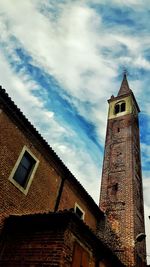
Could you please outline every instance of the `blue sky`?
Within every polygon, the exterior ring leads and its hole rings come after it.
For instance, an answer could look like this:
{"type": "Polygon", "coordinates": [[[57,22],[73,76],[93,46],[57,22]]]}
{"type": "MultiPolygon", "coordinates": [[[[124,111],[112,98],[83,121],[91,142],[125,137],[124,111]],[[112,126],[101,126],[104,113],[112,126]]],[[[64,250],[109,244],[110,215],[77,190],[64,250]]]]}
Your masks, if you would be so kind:
{"type": "MultiPolygon", "coordinates": [[[[149,0],[74,0],[55,1],[49,0],[28,0],[24,1],[16,0],[2,0],[0,6],[0,84],[4,87],[15,102],[53,148],[75,176],[98,203],[100,182],[108,107],[107,100],[112,94],[117,95],[121,82],[124,68],[128,69],[128,78],[130,87],[133,91],[141,109],[140,119],[141,135],[141,144],[144,188],[146,226],[147,230],[150,225],[148,218],[150,214],[150,157],[150,109],[149,104],[150,98],[149,94],[150,70],[150,40],[149,36],[150,26],[149,18],[150,14],[149,0]]],[[[148,252],[150,255],[150,240],[149,233],[147,233],[148,252]]]]}

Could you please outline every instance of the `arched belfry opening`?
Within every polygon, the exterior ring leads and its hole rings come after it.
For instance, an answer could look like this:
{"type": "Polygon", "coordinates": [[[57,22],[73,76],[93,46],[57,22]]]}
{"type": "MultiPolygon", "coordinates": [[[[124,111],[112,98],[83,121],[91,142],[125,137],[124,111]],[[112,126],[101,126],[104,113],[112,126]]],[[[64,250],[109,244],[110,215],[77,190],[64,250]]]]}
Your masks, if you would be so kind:
{"type": "Polygon", "coordinates": [[[117,113],[124,112],[126,109],[126,105],[125,101],[120,101],[122,102],[117,102],[115,105],[114,110],[114,114],[119,114],[117,113]]]}

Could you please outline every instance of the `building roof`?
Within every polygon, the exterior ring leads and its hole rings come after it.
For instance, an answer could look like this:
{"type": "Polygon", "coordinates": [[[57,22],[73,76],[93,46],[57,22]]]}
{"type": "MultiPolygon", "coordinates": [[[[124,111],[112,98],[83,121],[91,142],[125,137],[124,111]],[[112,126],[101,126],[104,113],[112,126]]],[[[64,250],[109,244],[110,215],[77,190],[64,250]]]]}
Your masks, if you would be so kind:
{"type": "Polygon", "coordinates": [[[130,88],[129,87],[126,74],[124,74],[120,89],[119,88],[118,96],[122,96],[131,92],[130,88]]]}
{"type": "Polygon", "coordinates": [[[89,205],[90,210],[99,218],[104,216],[104,214],[100,209],[93,199],[81,184],[70,171],[47,142],[41,135],[37,130],[25,116],[22,112],[8,95],[5,89],[3,89],[0,85],[0,108],[3,109],[10,118],[17,123],[18,129],[19,127],[30,140],[32,137],[33,144],[37,146],[37,148],[43,155],[45,158],[47,155],[47,160],[51,160],[51,161],[57,168],[60,172],[62,177],[66,179],[75,186],[80,193],[84,198],[85,198],[89,205]]]}
{"type": "Polygon", "coordinates": [[[68,229],[76,235],[79,239],[81,238],[87,241],[97,253],[103,255],[103,258],[107,258],[111,259],[111,263],[112,263],[117,267],[124,267],[124,266],[117,257],[108,246],[104,243],[102,239],[97,236],[82,219],[80,219],[78,215],[72,210],[64,210],[64,211],[44,213],[24,215],[19,216],[17,215],[11,215],[5,220],[5,224],[4,233],[16,235],[16,232],[27,233],[40,231],[42,232],[46,231],[53,229],[62,229],[64,230],[68,229]]]}
{"type": "Polygon", "coordinates": [[[120,89],[119,90],[118,95],[115,97],[112,95],[110,99],[108,100],[108,104],[109,103],[115,100],[121,100],[123,96],[124,97],[129,97],[127,96],[131,95],[133,99],[136,106],[138,112],[140,112],[140,109],[137,102],[135,97],[132,91],[129,87],[129,86],[126,74],[124,74],[120,89]]]}

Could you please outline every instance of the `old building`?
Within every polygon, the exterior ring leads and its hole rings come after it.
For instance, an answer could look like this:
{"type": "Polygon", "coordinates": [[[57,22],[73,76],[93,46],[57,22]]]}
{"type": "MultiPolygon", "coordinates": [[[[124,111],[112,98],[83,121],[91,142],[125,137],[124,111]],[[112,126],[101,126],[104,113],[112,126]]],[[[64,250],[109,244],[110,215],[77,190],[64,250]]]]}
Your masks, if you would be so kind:
{"type": "Polygon", "coordinates": [[[127,79],[125,74],[119,91],[117,97],[112,96],[110,100],[108,100],[109,106],[107,130],[106,137],[105,150],[102,177],[100,204],[101,209],[106,213],[112,229],[117,235],[121,242],[117,250],[117,254],[126,266],[145,266],[146,251],[144,239],[140,244],[136,241],[139,234],[145,233],[144,224],[143,195],[141,169],[140,151],[139,128],[139,123],[138,118],[139,108],[133,93],[129,87],[127,79]]]}
{"type": "Polygon", "coordinates": [[[33,267],[37,266],[94,267],[144,266],[145,244],[135,246],[136,237],[139,233],[144,232],[143,216],[143,206],[139,138],[137,113],[139,109],[133,94],[129,88],[126,77],[124,77],[118,96],[109,100],[110,107],[109,111],[102,184],[101,195],[101,210],[96,204],[91,197],[79,182],[72,174],[56,154],[9,97],[4,89],[0,88],[0,212],[0,266],[8,267],[27,266],[33,267]]]}

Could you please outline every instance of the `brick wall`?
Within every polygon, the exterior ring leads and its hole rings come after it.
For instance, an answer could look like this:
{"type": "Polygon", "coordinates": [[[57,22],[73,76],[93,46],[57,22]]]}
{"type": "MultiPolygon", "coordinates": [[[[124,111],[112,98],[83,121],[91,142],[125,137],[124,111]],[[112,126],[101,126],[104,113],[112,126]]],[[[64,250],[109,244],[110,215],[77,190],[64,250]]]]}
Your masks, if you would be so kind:
{"type": "MultiPolygon", "coordinates": [[[[90,243],[85,242],[84,238],[78,239],[70,229],[67,221],[62,219],[63,213],[58,219],[53,217],[45,221],[46,215],[40,218],[40,222],[37,214],[36,220],[32,221],[32,217],[30,215],[31,223],[26,217],[23,223],[21,219],[18,224],[17,220],[13,222],[12,227],[9,223],[9,229],[7,232],[7,236],[5,236],[5,245],[3,248],[3,252],[1,256],[0,265],[3,267],[11,267],[28,266],[32,267],[39,266],[53,266],[51,267],[57,266],[61,267],[63,266],[68,267],[72,266],[74,260],[74,266],[78,266],[76,264],[78,258],[73,259],[74,249],[77,243],[88,256],[88,266],[95,266],[95,259],[90,243]],[[25,228],[27,225],[27,229],[25,228]]],[[[73,229],[75,230],[75,226],[73,229]]]]}
{"type": "Polygon", "coordinates": [[[5,267],[9,266],[10,267],[31,266],[29,267],[40,266],[64,266],[64,256],[66,255],[65,251],[64,238],[64,232],[58,229],[54,233],[54,229],[48,231],[36,232],[18,233],[15,232],[15,235],[12,234],[7,241],[2,258],[1,262],[1,266],[5,267]]]}
{"type": "MultiPolygon", "coordinates": [[[[85,213],[85,223],[95,231],[97,222],[103,215],[97,206],[85,190],[77,181],[61,161],[49,147],[43,139],[26,119],[10,102],[8,111],[5,102],[6,114],[3,109],[0,115],[0,144],[1,148],[0,153],[0,203],[1,223],[8,216],[12,214],[22,215],[23,214],[30,216],[29,214],[42,214],[41,216],[50,211],[56,211],[56,203],[59,210],[74,208],[76,202],[80,206],[85,213]],[[39,164],[27,195],[22,192],[8,179],[13,168],[24,145],[34,154],[39,161],[39,164]],[[65,181],[61,189],[63,179],[65,181]]],[[[108,251],[110,255],[109,261],[104,261],[106,266],[122,266],[114,256],[112,252],[106,249],[93,233],[84,233],[84,228],[75,230],[76,227],[73,223],[70,228],[63,229],[63,222],[60,221],[55,230],[55,221],[48,233],[44,227],[44,231],[38,230],[35,225],[30,232],[30,225],[24,224],[22,229],[18,223],[19,230],[14,231],[15,223],[11,231],[9,227],[4,230],[3,223],[1,225],[2,233],[0,247],[0,253],[2,257],[2,266],[23,266],[28,266],[32,267],[37,266],[63,266],[67,267],[71,266],[75,242],[79,243],[82,248],[88,253],[90,266],[98,266],[100,260],[104,257],[103,253],[105,250],[105,258],[108,258],[108,251]],[[93,235],[92,239],[97,240],[91,242],[89,235],[93,235]],[[110,264],[113,256],[115,263],[110,264]]],[[[79,220],[82,225],[83,223],[81,220],[79,220]]]]}
{"type": "MultiPolygon", "coordinates": [[[[138,121],[132,113],[118,118],[108,120],[106,139],[104,163],[103,168],[101,192],[101,196],[100,205],[102,209],[106,211],[107,217],[111,225],[112,229],[120,239],[122,245],[118,247],[118,255],[123,262],[129,266],[138,266],[136,262],[134,244],[137,233],[144,232],[144,219],[143,208],[139,212],[140,214],[141,222],[137,221],[136,210],[138,206],[143,207],[142,186],[141,170],[140,157],[139,140],[138,121]],[[136,176],[136,166],[138,166],[139,172],[139,176],[137,180],[136,176]],[[135,150],[134,146],[138,147],[138,156],[135,156],[135,150]],[[136,196],[140,194],[140,198],[136,196]],[[137,187],[139,190],[139,194],[138,192],[137,187]],[[122,251],[120,254],[119,250],[122,251]]],[[[145,246],[143,242],[143,260],[145,256],[145,246]]]]}
{"type": "Polygon", "coordinates": [[[4,244],[0,259],[0,266],[5,267],[36,267],[47,266],[52,267],[56,266],[63,267],[85,267],[96,267],[100,266],[111,267],[123,267],[123,266],[107,247],[106,248],[87,226],[74,214],[65,211],[61,213],[41,214],[21,216],[12,216],[6,220],[4,236],[5,238],[5,244],[4,244]]]}
{"type": "Polygon", "coordinates": [[[16,124],[12,122],[6,114],[3,111],[0,115],[0,144],[1,147],[0,152],[0,185],[1,189],[0,200],[0,208],[2,216],[7,216],[10,214],[23,214],[39,212],[53,211],[55,206],[56,199],[60,185],[61,181],[61,177],[52,163],[51,159],[47,160],[45,158],[37,147],[36,140],[31,139],[27,138],[23,132],[18,128],[16,124]],[[8,180],[10,174],[13,168],[24,145],[26,145],[34,155],[38,158],[40,162],[32,182],[31,186],[27,195],[25,195],[8,180]]]}
{"type": "Polygon", "coordinates": [[[66,180],[64,186],[63,190],[60,204],[58,208],[59,210],[63,210],[64,208],[68,209],[76,207],[75,206],[76,201],[77,203],[82,209],[85,213],[84,220],[92,229],[96,229],[97,223],[97,219],[94,213],[94,209],[93,212],[87,204],[86,200],[81,194],[79,190],[72,184],[70,184],[70,182],[66,180]]]}
{"type": "Polygon", "coordinates": [[[3,110],[0,114],[0,144],[1,148],[0,153],[0,186],[1,190],[0,199],[0,211],[1,223],[5,217],[11,214],[24,214],[54,211],[60,188],[62,181],[62,176],[65,181],[62,192],[60,196],[60,202],[58,206],[59,210],[74,208],[76,202],[78,203],[85,212],[85,221],[94,231],[96,228],[97,215],[95,213],[95,209],[91,209],[97,205],[93,204],[91,208],[88,200],[88,195],[82,187],[82,193],[84,190],[84,196],[80,191],[80,186],[78,182],[74,182],[75,178],[68,180],[67,175],[63,173],[62,167],[58,165],[53,157],[49,155],[46,150],[33,133],[28,130],[30,129],[23,129],[21,125],[13,119],[12,114],[8,115],[3,110]],[[14,185],[8,179],[13,168],[21,152],[24,145],[34,154],[39,161],[39,164],[27,195],[23,193],[14,185]]]}

